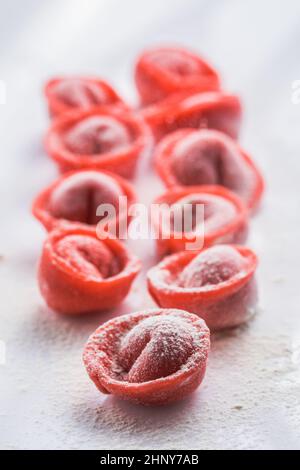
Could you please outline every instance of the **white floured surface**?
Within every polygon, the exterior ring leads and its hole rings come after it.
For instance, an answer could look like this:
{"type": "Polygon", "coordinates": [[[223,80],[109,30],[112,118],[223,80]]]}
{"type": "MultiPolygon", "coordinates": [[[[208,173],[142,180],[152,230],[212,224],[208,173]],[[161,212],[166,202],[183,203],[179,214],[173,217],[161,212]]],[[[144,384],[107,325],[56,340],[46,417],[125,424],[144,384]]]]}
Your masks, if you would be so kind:
{"type": "MultiPolygon", "coordinates": [[[[0,106],[1,177],[0,283],[1,295],[0,340],[6,343],[6,364],[0,366],[0,448],[21,449],[189,448],[260,449],[300,448],[300,377],[299,248],[300,230],[299,220],[300,124],[300,105],[293,105],[291,99],[291,82],[300,78],[299,51],[299,24],[300,4],[296,1],[258,1],[153,0],[149,2],[105,0],[55,0],[47,2],[29,0],[22,5],[15,0],[1,3],[0,33],[1,79],[6,83],[7,103],[0,106]],[[108,315],[76,319],[61,318],[46,308],[38,292],[35,277],[35,267],[45,233],[30,216],[29,209],[33,196],[56,175],[56,169],[43,152],[41,139],[48,122],[40,92],[43,81],[51,75],[62,73],[94,73],[110,79],[128,99],[134,98],[131,76],[131,66],[138,51],[144,46],[163,41],[187,44],[204,53],[221,71],[228,89],[241,93],[245,103],[246,113],[241,141],[254,157],[266,175],[268,189],[261,212],[253,220],[250,244],[260,255],[259,279],[261,311],[249,326],[214,338],[205,383],[192,397],[183,402],[164,409],[140,408],[100,394],[88,379],[81,360],[82,347],[88,336],[108,315]]],[[[124,313],[152,306],[141,275],[128,299],[117,313],[124,313]]],[[[141,200],[149,201],[161,191],[162,187],[145,162],[145,173],[137,182],[141,200]]],[[[143,258],[145,269],[153,264],[152,246],[147,243],[131,242],[132,249],[143,258]]]]}

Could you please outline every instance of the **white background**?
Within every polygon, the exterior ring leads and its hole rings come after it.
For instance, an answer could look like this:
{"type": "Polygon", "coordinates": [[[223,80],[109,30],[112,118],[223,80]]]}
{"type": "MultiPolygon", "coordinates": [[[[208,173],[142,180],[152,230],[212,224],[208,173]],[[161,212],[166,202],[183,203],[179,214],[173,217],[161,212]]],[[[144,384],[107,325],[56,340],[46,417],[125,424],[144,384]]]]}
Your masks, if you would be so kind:
{"type": "MultiPolygon", "coordinates": [[[[23,0],[2,1],[0,5],[0,77],[7,87],[7,103],[0,105],[0,192],[1,196],[0,255],[0,339],[6,343],[6,364],[0,366],[0,447],[11,449],[100,449],[107,448],[232,449],[300,448],[300,380],[299,243],[300,105],[291,104],[292,81],[300,78],[300,2],[289,0],[218,0],[118,0],[23,0]],[[132,78],[132,67],[137,54],[144,46],[170,42],[190,46],[209,58],[222,74],[224,87],[241,94],[246,109],[241,141],[263,170],[267,181],[267,190],[261,212],[252,220],[252,233],[249,243],[259,254],[260,313],[249,326],[214,338],[207,374],[202,388],[184,402],[162,409],[141,408],[100,394],[88,379],[81,361],[82,347],[88,336],[107,315],[96,315],[78,319],[63,318],[48,310],[38,292],[35,276],[36,265],[45,233],[30,214],[30,204],[35,194],[56,176],[56,169],[43,151],[42,140],[48,121],[41,90],[44,81],[52,75],[72,73],[97,74],[109,79],[128,100],[136,100],[132,78]]],[[[128,312],[152,305],[141,275],[128,299],[116,313],[128,312]]],[[[149,201],[163,189],[145,162],[144,173],[137,182],[141,200],[149,201]]],[[[143,257],[145,271],[153,262],[152,245],[131,243],[132,249],[143,257]]]]}

